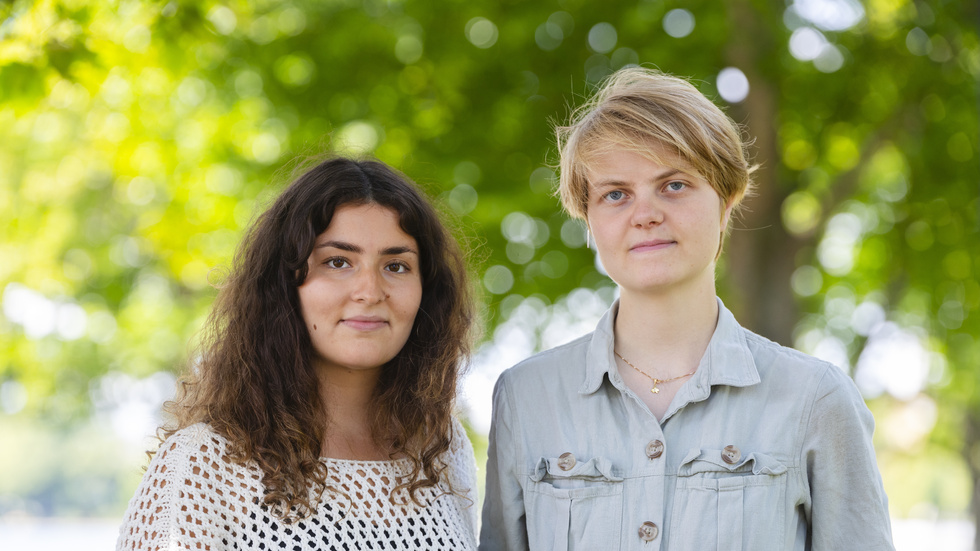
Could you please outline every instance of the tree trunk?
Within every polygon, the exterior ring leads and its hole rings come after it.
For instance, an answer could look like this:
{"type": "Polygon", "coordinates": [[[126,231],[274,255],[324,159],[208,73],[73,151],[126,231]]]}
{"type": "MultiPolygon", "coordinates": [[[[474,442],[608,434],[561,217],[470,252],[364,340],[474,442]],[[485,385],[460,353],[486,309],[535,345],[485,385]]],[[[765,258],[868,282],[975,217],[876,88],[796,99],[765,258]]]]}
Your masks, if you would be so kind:
{"type": "Polygon", "coordinates": [[[728,268],[728,298],[742,325],[783,345],[791,346],[793,329],[800,315],[789,283],[801,243],[785,231],[781,218],[781,204],[790,191],[778,181],[779,154],[776,136],[778,104],[772,81],[761,71],[761,59],[772,54],[770,46],[776,42],[760,19],[771,14],[760,14],[746,1],[729,2],[734,32],[727,50],[728,63],[744,72],[750,84],[750,92],[745,101],[732,107],[729,113],[735,120],[745,125],[749,134],[754,140],[753,161],[761,167],[754,175],[756,193],[745,202],[745,208],[735,221],[725,256],[728,268]]]}

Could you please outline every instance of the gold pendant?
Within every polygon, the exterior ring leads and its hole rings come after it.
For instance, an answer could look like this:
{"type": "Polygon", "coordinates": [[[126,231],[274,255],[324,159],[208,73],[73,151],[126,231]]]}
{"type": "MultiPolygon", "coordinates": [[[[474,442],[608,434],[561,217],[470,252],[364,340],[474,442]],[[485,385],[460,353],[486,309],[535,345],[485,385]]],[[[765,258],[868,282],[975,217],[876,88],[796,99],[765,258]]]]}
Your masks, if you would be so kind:
{"type": "Polygon", "coordinates": [[[657,394],[661,391],[660,390],[656,385],[651,389],[651,393],[657,394]]]}

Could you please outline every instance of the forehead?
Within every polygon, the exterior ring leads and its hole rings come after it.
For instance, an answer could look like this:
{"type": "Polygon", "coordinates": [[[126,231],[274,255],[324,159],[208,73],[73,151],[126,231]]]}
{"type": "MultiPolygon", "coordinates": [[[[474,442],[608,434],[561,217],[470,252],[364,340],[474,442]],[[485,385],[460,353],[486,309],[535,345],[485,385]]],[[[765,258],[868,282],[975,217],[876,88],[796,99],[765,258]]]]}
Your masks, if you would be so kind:
{"type": "Polygon", "coordinates": [[[374,203],[365,204],[344,204],[336,208],[326,229],[318,236],[318,240],[340,235],[363,240],[374,239],[406,239],[415,240],[401,228],[400,216],[394,209],[374,203]]]}
{"type": "Polygon", "coordinates": [[[655,144],[643,147],[636,147],[628,145],[612,144],[594,150],[583,156],[582,169],[588,187],[592,187],[610,178],[615,179],[627,174],[645,173],[649,176],[668,174],[681,173],[694,177],[700,177],[698,171],[676,153],[659,144],[655,144]]]}

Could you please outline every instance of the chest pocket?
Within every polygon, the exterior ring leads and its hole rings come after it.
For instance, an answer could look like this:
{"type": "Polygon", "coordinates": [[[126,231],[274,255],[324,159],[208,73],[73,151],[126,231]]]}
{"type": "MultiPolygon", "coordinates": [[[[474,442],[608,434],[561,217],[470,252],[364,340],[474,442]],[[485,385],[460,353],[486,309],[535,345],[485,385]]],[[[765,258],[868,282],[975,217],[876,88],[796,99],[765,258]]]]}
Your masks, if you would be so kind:
{"type": "Polygon", "coordinates": [[[540,458],[531,474],[524,495],[529,544],[530,550],[551,550],[618,549],[622,524],[623,492],[623,478],[613,474],[611,463],[606,458],[594,458],[584,462],[577,462],[569,468],[569,462],[567,458],[540,458]]]}
{"type": "Polygon", "coordinates": [[[683,460],[677,473],[668,547],[669,551],[778,551],[784,547],[787,467],[771,456],[759,453],[751,453],[737,459],[727,450],[691,450],[683,460]]]}

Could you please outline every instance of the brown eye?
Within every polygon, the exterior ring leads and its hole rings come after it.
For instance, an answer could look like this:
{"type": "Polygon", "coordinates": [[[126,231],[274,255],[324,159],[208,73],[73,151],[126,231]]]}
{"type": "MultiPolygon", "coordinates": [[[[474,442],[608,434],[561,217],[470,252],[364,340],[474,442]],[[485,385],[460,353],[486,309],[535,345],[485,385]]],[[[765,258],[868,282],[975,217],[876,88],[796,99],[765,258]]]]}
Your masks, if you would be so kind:
{"type": "Polygon", "coordinates": [[[394,262],[387,265],[385,270],[395,273],[407,273],[410,271],[410,267],[406,263],[402,262],[394,262]]]}
{"type": "Polygon", "coordinates": [[[335,257],[325,260],[324,264],[330,268],[339,269],[350,267],[350,263],[345,258],[339,257],[335,257]]]}

